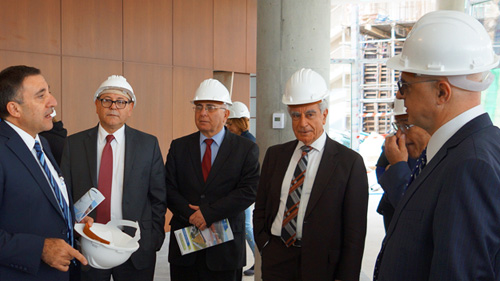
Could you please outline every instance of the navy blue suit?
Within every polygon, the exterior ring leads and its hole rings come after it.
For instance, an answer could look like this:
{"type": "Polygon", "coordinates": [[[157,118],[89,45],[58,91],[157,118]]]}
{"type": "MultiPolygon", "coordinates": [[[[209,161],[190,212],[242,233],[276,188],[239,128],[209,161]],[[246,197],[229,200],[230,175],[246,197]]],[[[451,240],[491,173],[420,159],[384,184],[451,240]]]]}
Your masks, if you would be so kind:
{"type": "MultiPolygon", "coordinates": [[[[69,273],[59,271],[49,266],[41,260],[41,256],[45,238],[59,238],[67,240],[67,225],[51,188],[44,174],[37,161],[22,139],[7,123],[2,121],[0,125],[0,280],[46,280],[50,281],[57,280],[69,280],[69,273]]],[[[45,139],[41,138],[43,148],[46,155],[56,170],[60,173],[59,169],[50,151],[49,144],[45,139]]],[[[70,209],[72,210],[71,192],[68,191],[70,202],[70,209]]]]}
{"type": "Polygon", "coordinates": [[[396,209],[393,219],[383,244],[380,256],[378,280],[496,280],[500,279],[500,130],[493,126],[486,113],[468,122],[446,142],[409,187],[396,209]]]}

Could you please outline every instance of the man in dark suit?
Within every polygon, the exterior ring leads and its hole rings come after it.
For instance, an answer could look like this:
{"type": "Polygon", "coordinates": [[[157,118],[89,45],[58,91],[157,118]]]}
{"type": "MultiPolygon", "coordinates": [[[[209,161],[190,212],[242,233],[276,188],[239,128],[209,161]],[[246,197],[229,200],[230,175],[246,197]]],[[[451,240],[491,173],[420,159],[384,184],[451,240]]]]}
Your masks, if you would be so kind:
{"type": "Polygon", "coordinates": [[[368,186],[365,165],[359,154],[329,138],[323,129],[328,113],[326,98],[329,93],[324,79],[317,73],[309,69],[300,69],[288,80],[283,98],[292,119],[292,127],[297,140],[274,146],[267,150],[262,169],[254,212],[254,233],[256,242],[262,256],[262,277],[264,281],[325,280],[359,280],[366,230],[366,222],[368,198],[368,186]]]}
{"type": "MultiPolygon", "coordinates": [[[[109,280],[112,275],[114,280],[153,280],[157,252],[161,247],[165,235],[164,230],[166,202],[165,171],[158,141],[156,137],[131,128],[125,124],[136,103],[136,98],[131,86],[123,76],[112,75],[104,81],[94,95],[95,106],[100,122],[96,127],[80,132],[68,137],[65,147],[61,166],[69,187],[73,189],[73,197],[79,199],[92,187],[97,187],[106,198],[89,216],[96,217],[96,222],[107,223],[110,219],[115,220],[122,219],[139,222],[141,234],[140,247],[125,263],[111,269],[103,270],[86,267],[82,268],[82,280],[109,280]],[[107,172],[105,168],[111,166],[109,178],[112,182],[107,186],[104,176],[107,172]],[[105,152],[110,146],[112,151],[109,163],[105,152]]],[[[130,229],[126,229],[127,234],[134,236],[130,229]]]]}
{"type": "Polygon", "coordinates": [[[498,65],[498,58],[493,51],[489,36],[482,25],[473,17],[457,11],[437,11],[426,14],[415,24],[404,45],[402,54],[388,60],[388,66],[402,71],[397,97],[405,100],[409,122],[426,130],[431,136],[429,143],[419,159],[420,166],[413,171],[408,188],[397,207],[377,260],[373,280],[500,280],[500,223],[500,130],[494,126],[480,104],[482,91],[488,88],[492,81],[489,70],[498,65]]]}
{"type": "Polygon", "coordinates": [[[39,137],[38,133],[52,129],[52,114],[57,103],[51,94],[47,83],[37,68],[23,66],[13,66],[0,71],[0,144],[0,280],[69,280],[68,270],[73,257],[87,265],[86,260],[77,250],[73,249],[73,208],[71,194],[64,184],[59,168],[52,155],[47,141],[39,137]]]}
{"type": "Polygon", "coordinates": [[[255,201],[256,188],[259,176],[258,147],[254,142],[230,133],[224,126],[229,115],[227,107],[231,102],[227,89],[217,80],[207,79],[201,83],[196,92],[194,100],[195,122],[199,132],[174,140],[171,144],[166,163],[168,198],[168,205],[174,216],[170,223],[172,232],[191,225],[203,230],[216,222],[227,218],[234,235],[234,240],[202,250],[182,256],[174,234],[170,236],[169,256],[171,281],[207,280],[220,281],[242,280],[242,269],[246,262],[245,225],[245,209],[255,201]]]}

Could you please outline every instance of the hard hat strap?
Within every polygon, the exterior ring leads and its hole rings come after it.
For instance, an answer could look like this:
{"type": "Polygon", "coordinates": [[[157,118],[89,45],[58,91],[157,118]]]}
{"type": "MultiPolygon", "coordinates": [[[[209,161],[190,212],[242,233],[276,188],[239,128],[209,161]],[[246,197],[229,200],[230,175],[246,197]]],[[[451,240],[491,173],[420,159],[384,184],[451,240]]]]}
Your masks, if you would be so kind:
{"type": "Polygon", "coordinates": [[[481,80],[482,81],[473,81],[466,78],[470,75],[467,75],[447,76],[449,82],[454,86],[465,90],[477,92],[486,90],[491,84],[494,80],[494,75],[489,71],[485,71],[481,80]]]}

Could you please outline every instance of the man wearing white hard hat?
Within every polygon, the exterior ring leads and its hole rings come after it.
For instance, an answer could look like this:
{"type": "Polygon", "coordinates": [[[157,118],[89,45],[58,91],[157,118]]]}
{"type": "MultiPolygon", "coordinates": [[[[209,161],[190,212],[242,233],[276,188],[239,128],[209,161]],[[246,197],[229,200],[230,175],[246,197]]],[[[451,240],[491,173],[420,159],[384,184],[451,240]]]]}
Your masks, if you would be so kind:
{"type": "MultiPolygon", "coordinates": [[[[129,127],[126,123],[137,103],[135,94],[131,86],[123,76],[112,75],[100,85],[94,95],[94,101],[100,124],[92,128],[75,134],[68,137],[63,154],[61,167],[74,198],[79,199],[92,187],[96,187],[106,198],[90,215],[99,223],[105,224],[111,221],[127,220],[139,223],[140,231],[139,249],[124,263],[110,269],[99,269],[88,266],[82,268],[82,280],[116,280],[153,280],[157,252],[161,247],[165,237],[164,228],[166,205],[165,171],[163,165],[163,160],[158,141],[156,137],[129,127]]],[[[124,231],[133,238],[136,231],[127,227],[124,231]]]]}
{"type": "Polygon", "coordinates": [[[378,181],[384,191],[382,198],[376,211],[383,216],[385,230],[387,231],[394,214],[395,208],[406,190],[411,173],[416,164],[418,158],[427,145],[430,135],[423,129],[417,126],[414,126],[408,122],[408,116],[404,105],[404,101],[400,99],[395,99],[394,104],[394,110],[395,122],[391,124],[396,132],[394,135],[386,137],[382,153],[377,163],[376,173],[378,181]]]}
{"type": "Polygon", "coordinates": [[[413,169],[408,188],[399,203],[384,241],[375,267],[374,280],[500,280],[500,262],[498,257],[500,240],[500,130],[494,126],[480,104],[482,90],[486,90],[493,79],[489,70],[497,66],[499,60],[493,49],[489,36],[483,26],[473,17],[457,11],[435,11],[427,14],[417,21],[404,44],[402,53],[388,60],[388,66],[402,72],[397,97],[405,100],[409,122],[426,130],[431,136],[427,147],[417,161],[417,168],[413,169]]]}
{"type": "Polygon", "coordinates": [[[169,257],[171,281],[207,280],[220,281],[242,280],[242,269],[246,263],[245,224],[245,210],[255,201],[256,191],[259,175],[258,146],[250,140],[233,135],[224,126],[229,115],[228,106],[232,103],[227,89],[218,80],[208,79],[201,83],[192,102],[194,106],[194,121],[199,131],[172,141],[166,162],[168,199],[168,205],[173,214],[170,224],[173,234],[176,230],[189,226],[194,226],[202,230],[223,219],[228,219],[235,239],[212,247],[188,254],[182,256],[175,235],[170,236],[169,257]]]}
{"type": "Polygon", "coordinates": [[[271,147],[267,150],[262,169],[254,212],[254,235],[262,257],[262,277],[264,281],[319,280],[359,280],[365,239],[368,198],[368,186],[365,166],[362,158],[359,154],[329,138],[323,128],[328,114],[326,99],[329,93],[324,78],[310,69],[301,69],[292,75],[288,81],[282,101],[288,108],[296,140],[271,147]]]}

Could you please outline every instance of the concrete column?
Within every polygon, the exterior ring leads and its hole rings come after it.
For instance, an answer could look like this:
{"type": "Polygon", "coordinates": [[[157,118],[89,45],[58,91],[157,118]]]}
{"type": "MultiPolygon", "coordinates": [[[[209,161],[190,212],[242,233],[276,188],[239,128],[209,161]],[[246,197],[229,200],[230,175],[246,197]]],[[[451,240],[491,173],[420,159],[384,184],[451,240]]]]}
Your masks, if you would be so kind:
{"type": "Polygon", "coordinates": [[[439,0],[436,2],[436,6],[437,10],[454,10],[464,12],[465,10],[466,0],[439,0]]]}
{"type": "Polygon", "coordinates": [[[291,120],[288,115],[286,106],[280,102],[284,91],[286,82],[294,72],[302,68],[310,68],[321,74],[329,85],[330,53],[330,20],[331,0],[258,0],[257,43],[257,127],[256,138],[261,151],[261,162],[268,147],[280,143],[295,139],[291,125],[291,120]],[[285,129],[272,129],[272,115],[276,112],[285,112],[285,129]]]}

